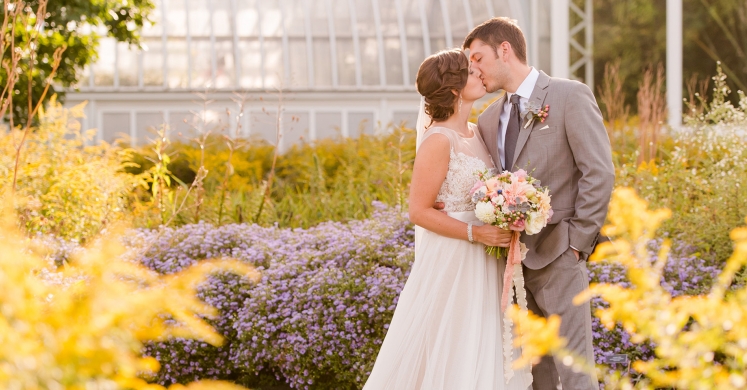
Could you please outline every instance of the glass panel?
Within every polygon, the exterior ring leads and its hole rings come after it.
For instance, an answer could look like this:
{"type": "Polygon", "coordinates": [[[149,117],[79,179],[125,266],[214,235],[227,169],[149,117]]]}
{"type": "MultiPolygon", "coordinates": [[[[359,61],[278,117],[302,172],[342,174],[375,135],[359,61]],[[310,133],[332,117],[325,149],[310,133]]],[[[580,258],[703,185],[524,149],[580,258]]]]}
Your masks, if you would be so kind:
{"type": "Polygon", "coordinates": [[[75,88],[86,89],[90,89],[90,81],[92,69],[92,65],[87,65],[83,70],[81,73],[81,77],[80,80],[72,87],[75,88]]]}
{"type": "Polygon", "coordinates": [[[402,56],[399,37],[395,38],[386,38],[384,43],[385,45],[386,72],[387,82],[388,85],[403,85],[402,56]]]}
{"type": "Polygon", "coordinates": [[[188,88],[188,71],[189,61],[186,42],[184,38],[174,38],[170,37],[168,40],[168,87],[177,89],[188,88]]]}
{"type": "Polygon", "coordinates": [[[410,86],[415,86],[417,71],[425,56],[431,53],[425,53],[423,37],[424,37],[420,14],[420,0],[401,0],[403,6],[405,22],[405,26],[407,39],[407,45],[410,86]]]}
{"type": "Polygon", "coordinates": [[[210,17],[211,15],[209,7],[209,2],[212,0],[187,0],[189,9],[189,24],[190,34],[193,36],[201,36],[210,37],[210,17]]]}
{"type": "Polygon", "coordinates": [[[364,85],[379,85],[381,82],[379,74],[379,62],[378,43],[376,37],[376,26],[374,22],[372,4],[370,0],[356,0],[356,24],[360,41],[362,73],[362,81],[364,85]]]}
{"type": "Polygon", "coordinates": [[[144,85],[149,86],[163,86],[163,64],[164,56],[162,44],[160,40],[149,40],[144,42],[144,49],[146,49],[143,53],[143,71],[144,85]]]}
{"type": "Polygon", "coordinates": [[[138,86],[138,53],[137,49],[131,50],[127,43],[118,43],[118,61],[117,65],[118,69],[119,83],[120,86],[138,86]]]}
{"type": "Polygon", "coordinates": [[[287,81],[288,85],[295,87],[305,87],[309,85],[308,65],[307,50],[305,28],[305,8],[303,0],[291,0],[284,3],[285,28],[288,35],[289,45],[289,57],[291,76],[291,80],[287,81]]]}
{"type": "MultiPolygon", "coordinates": [[[[422,41],[423,35],[420,14],[420,0],[400,0],[403,8],[403,12],[406,34],[408,38],[418,38],[422,41]]],[[[455,0],[458,1],[462,0],[455,0]]]]}
{"type": "Polygon", "coordinates": [[[473,22],[476,26],[482,23],[493,15],[489,15],[486,0],[469,0],[470,6],[472,13],[473,22]]]}
{"type": "Polygon", "coordinates": [[[362,72],[363,85],[379,85],[381,82],[380,78],[378,56],[379,58],[378,47],[378,43],[376,38],[368,38],[364,39],[361,39],[362,72]]]}
{"type": "Polygon", "coordinates": [[[216,61],[216,88],[227,88],[236,86],[235,62],[233,48],[233,42],[231,38],[222,38],[216,42],[216,49],[215,49],[217,58],[216,61]]]}
{"type": "Polygon", "coordinates": [[[165,0],[166,4],[166,8],[165,13],[167,17],[167,34],[170,36],[186,36],[187,26],[187,18],[185,6],[185,2],[189,0],[165,0]]]}
{"type": "Polygon", "coordinates": [[[423,61],[425,57],[424,54],[423,42],[422,39],[412,38],[408,38],[408,59],[410,83],[413,87],[415,84],[416,76],[420,65],[423,61]]]}
{"type": "Polygon", "coordinates": [[[311,10],[310,17],[313,40],[314,64],[314,72],[315,86],[331,86],[332,82],[331,66],[330,63],[332,61],[329,37],[329,28],[328,17],[324,1],[311,2],[311,10]]]}
{"type": "Polygon", "coordinates": [[[289,47],[291,78],[288,82],[289,85],[295,87],[304,87],[308,86],[308,68],[306,52],[306,43],[305,39],[296,38],[289,40],[289,47]]]}
{"type": "Polygon", "coordinates": [[[263,88],[261,47],[258,39],[259,29],[259,16],[258,9],[259,3],[255,0],[236,1],[237,11],[237,22],[236,30],[239,37],[239,46],[238,50],[240,55],[241,77],[236,84],[243,88],[258,89],[263,88]]]}
{"type": "Polygon", "coordinates": [[[264,43],[265,59],[265,88],[281,87],[281,80],[284,84],[283,75],[284,72],[282,43],[277,37],[272,39],[266,39],[264,43]]]}
{"type": "Polygon", "coordinates": [[[161,37],[163,29],[162,18],[162,10],[161,5],[159,2],[153,10],[150,15],[150,19],[154,21],[154,23],[145,23],[142,29],[141,34],[142,38],[153,37],[161,37]]]}
{"type": "Polygon", "coordinates": [[[114,38],[101,38],[98,50],[99,58],[93,67],[94,77],[94,82],[95,86],[113,86],[115,66],[115,58],[116,42],[114,38]]]}
{"type": "Polygon", "coordinates": [[[450,20],[453,43],[455,47],[461,47],[464,38],[469,32],[471,28],[468,24],[463,1],[459,0],[460,1],[448,1],[446,2],[450,20]]]}
{"type": "Polygon", "coordinates": [[[236,0],[237,9],[237,18],[238,22],[236,27],[237,33],[240,37],[257,36],[258,32],[258,25],[257,0],[236,0]]]}
{"type": "Polygon", "coordinates": [[[352,39],[349,38],[345,39],[337,39],[337,46],[338,68],[338,79],[339,85],[346,85],[351,86],[356,85],[355,72],[355,54],[352,39]]]}
{"type": "Polygon", "coordinates": [[[487,0],[492,2],[494,11],[497,14],[494,16],[506,16],[515,19],[517,18],[517,15],[512,15],[510,9],[508,1],[502,0],[487,0]]]}
{"type": "Polygon", "coordinates": [[[331,54],[329,38],[325,37],[319,38],[315,37],[313,41],[314,49],[314,58],[315,62],[314,66],[315,80],[315,86],[318,87],[331,86],[332,82],[331,65],[330,67],[331,54]]]}
{"type": "Polygon", "coordinates": [[[111,143],[118,139],[122,139],[123,138],[128,139],[130,134],[130,113],[102,113],[102,140],[111,143]]]}
{"type": "Polygon", "coordinates": [[[431,48],[432,54],[447,48],[446,44],[444,22],[443,15],[440,2],[427,2],[425,6],[428,23],[428,26],[431,44],[431,48]]]}
{"type": "Polygon", "coordinates": [[[350,138],[357,138],[362,134],[366,134],[370,135],[374,134],[373,125],[374,121],[374,117],[373,113],[369,112],[351,112],[348,114],[349,134],[350,138]]]}
{"type": "Polygon", "coordinates": [[[338,78],[339,85],[356,85],[355,74],[356,61],[353,41],[349,5],[348,0],[332,0],[331,4],[335,29],[338,78]]]}
{"type": "Polygon", "coordinates": [[[315,114],[316,124],[316,139],[333,138],[338,138],[341,136],[342,118],[342,113],[336,112],[323,113],[319,112],[315,114]]]}
{"type": "MultiPolygon", "coordinates": [[[[233,37],[232,27],[234,20],[230,2],[230,0],[210,0],[210,4],[213,20],[212,27],[216,37],[233,37]]],[[[237,1],[238,3],[242,1],[237,1]]]]}
{"type": "Polygon", "coordinates": [[[262,81],[260,67],[260,43],[256,40],[243,40],[239,42],[241,55],[242,55],[241,62],[242,69],[240,85],[245,88],[250,88],[257,89],[262,88],[262,81]]]}
{"type": "Polygon", "coordinates": [[[279,6],[276,2],[266,1],[261,3],[261,15],[262,17],[260,25],[263,37],[282,37],[283,33],[282,24],[282,17],[279,6]]]}
{"type": "Polygon", "coordinates": [[[402,59],[402,55],[400,37],[400,32],[394,0],[380,0],[381,27],[384,34],[386,77],[387,85],[403,85],[402,59]]]}
{"type": "Polygon", "coordinates": [[[193,37],[190,50],[190,55],[192,59],[192,66],[191,87],[199,89],[209,87],[214,87],[212,76],[212,58],[211,43],[208,38],[197,38],[193,37]]]}

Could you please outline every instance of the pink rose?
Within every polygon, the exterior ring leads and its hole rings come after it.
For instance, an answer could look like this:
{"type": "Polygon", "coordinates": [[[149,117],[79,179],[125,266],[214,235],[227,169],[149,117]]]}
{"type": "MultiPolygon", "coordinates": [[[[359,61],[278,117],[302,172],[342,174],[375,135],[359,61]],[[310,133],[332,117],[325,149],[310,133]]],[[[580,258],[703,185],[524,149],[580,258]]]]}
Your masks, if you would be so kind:
{"type": "Polygon", "coordinates": [[[510,230],[515,231],[523,231],[525,228],[525,222],[523,219],[519,219],[521,220],[514,221],[509,227],[510,230]]]}
{"type": "Polygon", "coordinates": [[[521,182],[525,181],[528,176],[527,172],[525,170],[521,169],[520,169],[513,174],[517,177],[517,178],[519,182],[521,182]]]}
{"type": "Polygon", "coordinates": [[[495,192],[495,191],[499,185],[499,181],[497,179],[493,178],[486,180],[485,184],[489,192],[491,193],[495,192]]]}
{"type": "Polygon", "coordinates": [[[475,194],[473,193],[486,184],[481,181],[477,181],[473,187],[470,191],[470,195],[475,194]]]}
{"type": "Polygon", "coordinates": [[[551,208],[548,213],[548,218],[547,222],[549,223],[551,220],[554,213],[554,212],[551,208]]]}

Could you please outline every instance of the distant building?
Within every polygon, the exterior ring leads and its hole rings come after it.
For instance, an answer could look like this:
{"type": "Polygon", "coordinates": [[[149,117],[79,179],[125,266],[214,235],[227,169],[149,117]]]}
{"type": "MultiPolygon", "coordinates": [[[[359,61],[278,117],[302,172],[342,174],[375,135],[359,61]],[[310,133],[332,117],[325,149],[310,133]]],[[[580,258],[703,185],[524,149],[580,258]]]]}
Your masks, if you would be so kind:
{"type": "Polygon", "coordinates": [[[517,20],[527,36],[530,64],[551,74],[586,79],[591,73],[591,0],[155,0],[158,6],[151,18],[157,23],[144,29],[142,49],[129,47],[110,38],[102,39],[99,60],[87,70],[85,79],[67,95],[68,106],[88,100],[85,128],[99,128],[99,140],[113,141],[120,134],[127,134],[137,143],[143,143],[149,135],[147,128],[168,122],[174,135],[193,136],[202,124],[209,128],[241,125],[241,134],[275,141],[276,89],[283,90],[283,145],[337,135],[348,136],[374,132],[403,122],[414,126],[419,98],[414,85],[417,69],[425,56],[445,48],[459,47],[464,37],[473,26],[495,15],[509,16],[517,20]],[[247,98],[243,116],[236,123],[237,94],[247,98]],[[550,15],[559,11],[570,16],[551,26],[550,15]],[[210,103],[205,111],[198,93],[206,93],[210,103]]]}

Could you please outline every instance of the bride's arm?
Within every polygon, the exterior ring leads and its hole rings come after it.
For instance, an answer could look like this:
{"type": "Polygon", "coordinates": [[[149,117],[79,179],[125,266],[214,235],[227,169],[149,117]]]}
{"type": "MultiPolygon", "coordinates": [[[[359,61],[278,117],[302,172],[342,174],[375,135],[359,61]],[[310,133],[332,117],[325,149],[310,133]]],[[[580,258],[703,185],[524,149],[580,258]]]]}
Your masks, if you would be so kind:
{"type": "MultiPolygon", "coordinates": [[[[411,222],[428,230],[444,236],[459,239],[468,240],[467,229],[467,223],[455,219],[433,208],[436,198],[448,171],[450,144],[448,138],[441,134],[433,134],[420,145],[414,164],[409,197],[409,215],[411,222]]],[[[509,247],[511,232],[489,225],[473,226],[473,240],[491,246],[509,247]]]]}

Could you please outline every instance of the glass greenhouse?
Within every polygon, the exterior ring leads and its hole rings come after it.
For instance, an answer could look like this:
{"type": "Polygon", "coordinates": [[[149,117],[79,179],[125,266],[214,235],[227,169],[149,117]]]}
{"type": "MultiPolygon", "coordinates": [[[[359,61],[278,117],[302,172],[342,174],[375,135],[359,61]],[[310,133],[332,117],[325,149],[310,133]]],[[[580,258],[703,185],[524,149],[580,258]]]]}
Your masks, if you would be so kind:
{"type": "Polygon", "coordinates": [[[508,16],[517,20],[527,36],[530,64],[553,75],[590,80],[591,0],[207,0],[156,0],[157,8],[151,18],[157,23],[143,30],[143,44],[139,49],[109,38],[102,40],[99,61],[88,69],[86,77],[68,96],[69,105],[88,100],[86,127],[99,129],[98,139],[110,141],[125,133],[140,144],[150,136],[147,129],[167,122],[174,133],[187,137],[202,129],[239,125],[243,135],[275,141],[276,114],[281,106],[282,143],[286,146],[301,139],[309,140],[338,135],[351,136],[385,130],[389,124],[414,123],[419,99],[413,83],[418,66],[426,56],[444,48],[459,47],[464,37],[472,27],[495,15],[508,16]],[[560,12],[568,15],[564,22],[551,23],[550,16],[560,12]],[[242,100],[245,114],[238,117],[242,100]]]}

